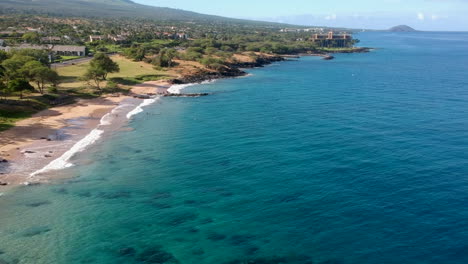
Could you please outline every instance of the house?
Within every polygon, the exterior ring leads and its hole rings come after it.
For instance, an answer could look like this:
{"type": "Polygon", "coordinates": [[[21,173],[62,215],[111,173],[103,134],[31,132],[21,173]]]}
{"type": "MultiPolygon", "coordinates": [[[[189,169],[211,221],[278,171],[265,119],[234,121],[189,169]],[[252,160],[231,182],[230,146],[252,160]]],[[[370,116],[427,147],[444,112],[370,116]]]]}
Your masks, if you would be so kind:
{"type": "Polygon", "coordinates": [[[105,37],[104,36],[96,35],[90,35],[89,38],[90,42],[100,41],[105,39],[105,37]]]}
{"type": "Polygon", "coordinates": [[[0,47],[0,50],[3,50],[8,52],[12,50],[31,49],[42,50],[46,50],[50,52],[51,54],[65,56],[86,56],[86,47],[84,46],[59,45],[37,45],[23,44],[19,46],[9,47],[0,47]]]}
{"type": "Polygon", "coordinates": [[[112,35],[108,35],[108,39],[109,39],[117,43],[125,42],[127,39],[126,37],[122,35],[118,35],[114,36],[112,35]]]}
{"type": "Polygon", "coordinates": [[[41,29],[40,28],[26,27],[26,30],[30,32],[41,32],[41,29]]]}
{"type": "Polygon", "coordinates": [[[62,39],[59,37],[54,37],[51,36],[47,37],[43,37],[41,38],[41,42],[46,43],[56,43],[61,42],[62,39]]]}
{"type": "Polygon", "coordinates": [[[51,49],[51,51],[57,55],[68,56],[86,56],[86,48],[85,46],[81,46],[61,45],[54,45],[51,49]]]}

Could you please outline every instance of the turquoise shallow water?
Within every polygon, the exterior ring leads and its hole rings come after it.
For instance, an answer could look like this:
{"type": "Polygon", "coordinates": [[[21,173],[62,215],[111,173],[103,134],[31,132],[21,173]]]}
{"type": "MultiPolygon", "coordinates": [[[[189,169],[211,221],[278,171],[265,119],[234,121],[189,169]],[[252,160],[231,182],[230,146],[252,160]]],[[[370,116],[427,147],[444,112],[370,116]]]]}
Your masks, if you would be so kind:
{"type": "Polygon", "coordinates": [[[133,130],[116,132],[73,159],[81,165],[65,171],[72,179],[60,180],[51,185],[24,187],[0,197],[0,263],[122,263],[191,263],[195,264],[282,263],[468,263],[468,79],[468,33],[364,33],[359,36],[363,45],[381,48],[369,54],[341,54],[333,62],[308,57],[251,70],[252,76],[189,87],[189,91],[213,92],[212,96],[199,98],[165,98],[149,106],[128,124],[133,130]]]}

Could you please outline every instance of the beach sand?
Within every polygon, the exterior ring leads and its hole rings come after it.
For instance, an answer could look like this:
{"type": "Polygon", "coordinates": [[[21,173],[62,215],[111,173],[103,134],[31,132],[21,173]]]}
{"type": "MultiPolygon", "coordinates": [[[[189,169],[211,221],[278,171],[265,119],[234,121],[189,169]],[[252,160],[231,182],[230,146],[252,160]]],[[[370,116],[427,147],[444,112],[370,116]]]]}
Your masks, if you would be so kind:
{"type": "Polygon", "coordinates": [[[0,184],[9,184],[6,186],[0,185],[0,190],[27,182],[47,180],[47,177],[29,177],[32,173],[43,168],[51,162],[60,157],[78,142],[84,138],[102,123],[101,118],[120,105],[124,111],[130,111],[142,102],[138,99],[134,99],[132,95],[139,94],[164,94],[171,85],[168,81],[150,81],[133,87],[130,95],[109,96],[93,99],[83,99],[74,104],[52,108],[42,111],[27,119],[17,122],[15,127],[0,133],[0,158],[9,161],[0,163],[0,184]]]}

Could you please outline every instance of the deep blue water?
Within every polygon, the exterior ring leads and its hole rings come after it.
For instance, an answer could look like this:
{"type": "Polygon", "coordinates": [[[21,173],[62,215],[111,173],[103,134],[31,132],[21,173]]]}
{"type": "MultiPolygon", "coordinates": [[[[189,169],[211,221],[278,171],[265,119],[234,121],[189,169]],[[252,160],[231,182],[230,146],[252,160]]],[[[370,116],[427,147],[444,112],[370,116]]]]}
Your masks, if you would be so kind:
{"type": "Polygon", "coordinates": [[[211,92],[212,96],[197,98],[165,98],[148,107],[129,123],[130,130],[116,132],[73,159],[81,165],[65,171],[72,179],[59,180],[52,185],[21,188],[0,198],[0,260],[23,263],[163,263],[216,264],[341,263],[345,264],[390,263],[468,263],[468,33],[361,33],[361,45],[380,48],[368,54],[340,54],[332,62],[309,57],[250,70],[251,76],[190,87],[188,91],[211,92]]]}

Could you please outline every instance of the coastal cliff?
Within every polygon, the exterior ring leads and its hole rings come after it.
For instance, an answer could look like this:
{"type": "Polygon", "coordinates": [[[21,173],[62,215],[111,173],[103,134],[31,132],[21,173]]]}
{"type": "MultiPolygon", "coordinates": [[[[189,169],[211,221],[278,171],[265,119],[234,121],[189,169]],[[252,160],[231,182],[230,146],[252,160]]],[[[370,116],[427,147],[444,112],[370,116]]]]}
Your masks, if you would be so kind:
{"type": "Polygon", "coordinates": [[[205,69],[201,69],[195,72],[181,76],[180,78],[176,78],[170,81],[172,84],[176,84],[199,83],[205,81],[207,81],[224,78],[229,78],[243,76],[248,74],[241,68],[249,68],[262,67],[266,65],[270,64],[274,62],[284,61],[286,57],[275,55],[262,55],[256,57],[251,61],[238,61],[230,63],[216,70],[205,69]]]}

